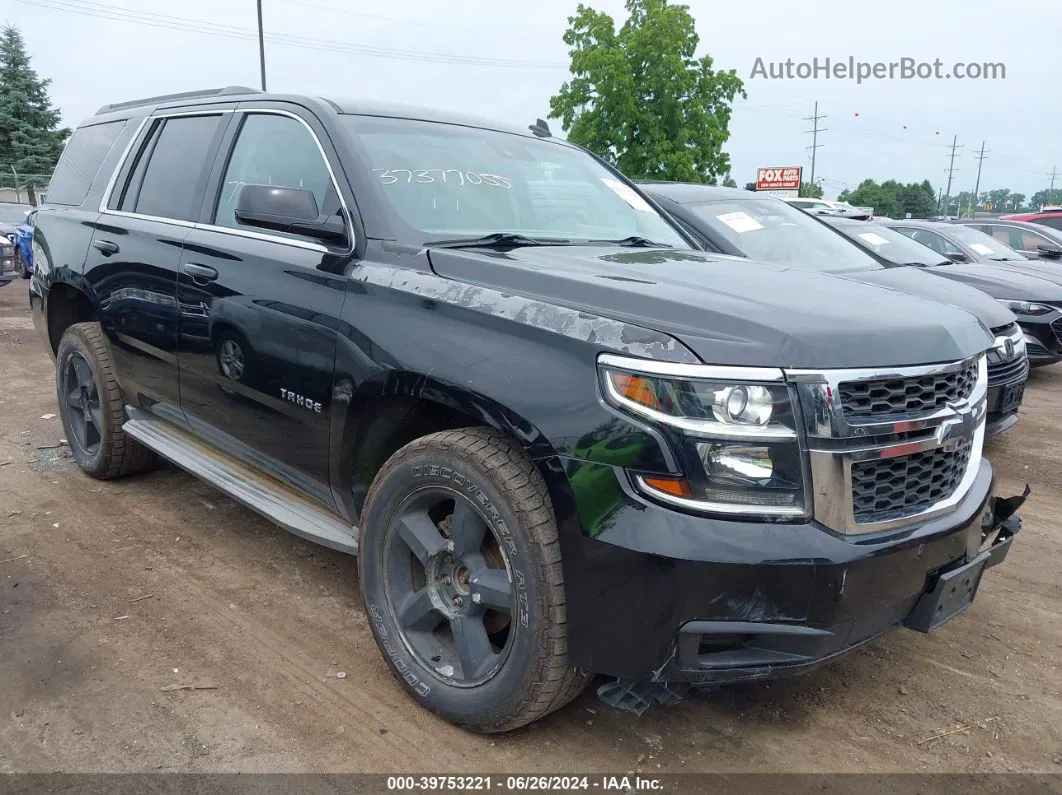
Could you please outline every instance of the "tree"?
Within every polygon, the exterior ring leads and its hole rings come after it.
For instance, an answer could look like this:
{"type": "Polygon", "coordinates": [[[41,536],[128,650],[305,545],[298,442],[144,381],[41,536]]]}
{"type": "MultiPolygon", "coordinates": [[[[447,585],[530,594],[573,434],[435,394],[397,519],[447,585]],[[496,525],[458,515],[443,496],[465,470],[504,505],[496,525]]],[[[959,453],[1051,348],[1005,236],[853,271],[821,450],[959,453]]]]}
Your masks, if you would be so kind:
{"type": "Polygon", "coordinates": [[[693,58],[700,39],[687,6],[670,4],[667,0],[625,0],[628,19],[618,32],[611,16],[580,4],[562,40],[570,47],[570,77],[550,100],[550,117],[560,119],[569,139],[611,162],[632,179],[647,178],[708,183],[730,171],[730,159],[722,148],[728,138],[733,99],[744,95],[743,83],[734,70],[715,71],[711,57],[693,58]]]}
{"type": "MultiPolygon", "coordinates": [[[[62,149],[63,143],[70,133],[69,129],[58,129],[61,118],[60,111],[52,106],[48,94],[49,80],[40,78],[32,67],[19,29],[8,25],[0,33],[0,170],[6,174],[47,175],[53,170],[62,149]]],[[[36,198],[30,185],[30,202],[36,204],[36,198]]]]}
{"type": "Polygon", "coordinates": [[[723,182],[723,187],[733,188],[737,188],[737,184],[729,172],[728,172],[723,182]]]}
{"type": "Polygon", "coordinates": [[[927,219],[936,214],[936,196],[931,184],[927,179],[920,183],[911,183],[904,186],[902,195],[904,217],[908,213],[915,219],[927,219]]]}
{"type": "Polygon", "coordinates": [[[1037,211],[1042,205],[1057,205],[1062,204],[1062,189],[1045,189],[1034,193],[1030,200],[1030,208],[1037,211]]]}
{"type": "Polygon", "coordinates": [[[799,189],[799,196],[803,198],[814,198],[819,199],[823,198],[823,190],[821,185],[816,183],[801,182],[799,189]]]}
{"type": "Polygon", "coordinates": [[[1006,207],[1008,199],[1010,195],[1010,190],[1005,188],[993,190],[989,192],[989,200],[988,204],[992,207],[993,211],[1001,211],[1006,207]]]}
{"type": "Polygon", "coordinates": [[[1008,202],[1008,209],[1009,209],[1015,212],[1019,211],[1023,206],[1027,195],[1020,193],[1011,193],[1008,202]]]}
{"type": "Polygon", "coordinates": [[[756,182],[747,182],[744,187],[745,190],[754,192],[757,190],[757,186],[756,182]]]}

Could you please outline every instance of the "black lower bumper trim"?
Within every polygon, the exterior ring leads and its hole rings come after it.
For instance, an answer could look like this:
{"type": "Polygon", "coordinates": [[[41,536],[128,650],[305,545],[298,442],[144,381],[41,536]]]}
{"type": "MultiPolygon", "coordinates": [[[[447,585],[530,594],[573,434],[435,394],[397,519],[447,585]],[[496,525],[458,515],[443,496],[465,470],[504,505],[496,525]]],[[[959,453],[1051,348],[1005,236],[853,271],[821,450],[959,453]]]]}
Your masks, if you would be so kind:
{"type": "Polygon", "coordinates": [[[797,623],[773,623],[735,620],[689,621],[680,627],[673,655],[653,674],[656,681],[682,681],[700,684],[719,684],[784,677],[803,673],[847,654],[898,626],[929,633],[964,612],[972,603],[984,572],[1004,560],[1021,526],[1021,520],[1016,514],[1031,492],[1027,485],[1024,494],[1009,498],[992,498],[981,524],[981,550],[971,557],[931,573],[925,590],[900,604],[884,606],[855,639],[841,627],[818,627],[797,623]]]}

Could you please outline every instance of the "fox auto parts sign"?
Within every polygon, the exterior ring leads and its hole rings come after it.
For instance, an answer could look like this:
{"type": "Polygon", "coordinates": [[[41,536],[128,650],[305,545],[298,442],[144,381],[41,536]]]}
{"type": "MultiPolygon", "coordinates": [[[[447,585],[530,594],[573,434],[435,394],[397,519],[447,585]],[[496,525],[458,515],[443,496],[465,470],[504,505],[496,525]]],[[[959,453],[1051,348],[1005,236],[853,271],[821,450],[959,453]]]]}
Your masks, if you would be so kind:
{"type": "Polygon", "coordinates": [[[765,167],[757,169],[756,191],[768,191],[772,193],[797,196],[800,188],[802,171],[802,167],[765,167]]]}

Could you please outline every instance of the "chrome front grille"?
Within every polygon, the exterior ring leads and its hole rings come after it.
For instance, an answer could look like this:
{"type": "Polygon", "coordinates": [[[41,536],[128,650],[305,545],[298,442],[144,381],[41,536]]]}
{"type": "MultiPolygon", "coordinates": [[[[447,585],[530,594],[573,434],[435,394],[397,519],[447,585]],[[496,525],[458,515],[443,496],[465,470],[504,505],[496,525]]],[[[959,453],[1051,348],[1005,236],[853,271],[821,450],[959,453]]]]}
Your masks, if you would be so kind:
{"type": "Polygon", "coordinates": [[[948,364],[873,370],[786,371],[786,379],[795,386],[806,432],[811,475],[810,491],[816,520],[836,532],[854,535],[894,530],[917,520],[924,520],[952,510],[972,487],[981,463],[987,405],[988,356],[981,356],[948,364]]]}
{"type": "Polygon", "coordinates": [[[993,346],[987,353],[988,369],[988,387],[995,387],[1023,380],[1028,376],[1028,362],[1027,349],[1022,330],[1016,323],[1009,326],[993,330],[996,336],[993,346]]]}
{"type": "Polygon", "coordinates": [[[853,509],[856,521],[863,524],[915,514],[951,496],[955,491],[967,469],[973,444],[973,438],[964,440],[952,451],[942,448],[891,458],[857,462],[851,468],[853,509]]]}
{"type": "Polygon", "coordinates": [[[941,372],[913,377],[882,380],[852,381],[840,383],[841,402],[846,416],[853,419],[894,415],[916,414],[931,411],[969,398],[976,380],[976,366],[972,363],[962,369],[949,372],[941,372]]]}

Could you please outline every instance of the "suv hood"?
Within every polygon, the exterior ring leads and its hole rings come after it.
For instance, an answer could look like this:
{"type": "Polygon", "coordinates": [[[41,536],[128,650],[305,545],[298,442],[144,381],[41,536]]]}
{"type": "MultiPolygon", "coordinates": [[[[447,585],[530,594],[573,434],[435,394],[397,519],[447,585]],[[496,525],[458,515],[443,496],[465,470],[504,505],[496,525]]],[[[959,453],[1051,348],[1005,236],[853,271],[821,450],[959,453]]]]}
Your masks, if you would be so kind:
{"type": "Polygon", "coordinates": [[[1062,272],[1053,279],[1050,271],[1046,269],[1042,274],[1025,268],[1026,263],[1021,263],[1021,267],[971,264],[959,264],[938,266],[926,269],[925,273],[943,277],[978,289],[995,298],[1048,302],[1062,302],[1062,272]]]}
{"type": "MultiPolygon", "coordinates": [[[[987,328],[995,329],[1012,324],[1016,321],[1013,313],[997,302],[994,298],[1007,297],[973,279],[951,271],[952,267],[962,269],[969,266],[956,265],[935,267],[924,269],[916,267],[892,267],[879,270],[845,274],[845,278],[899,290],[963,309],[977,317],[987,328]]],[[[993,270],[983,266],[971,266],[970,270],[987,272],[993,270]]],[[[984,281],[992,284],[992,275],[986,272],[984,281]]]]}
{"type": "Polygon", "coordinates": [[[432,248],[428,255],[434,271],[445,278],[554,303],[666,333],[680,340],[704,361],[711,364],[808,368],[847,368],[913,365],[960,360],[985,351],[993,341],[990,333],[974,316],[960,309],[894,290],[830,275],[793,270],[758,261],[722,259],[699,251],[545,246],[498,252],[432,248]]]}

